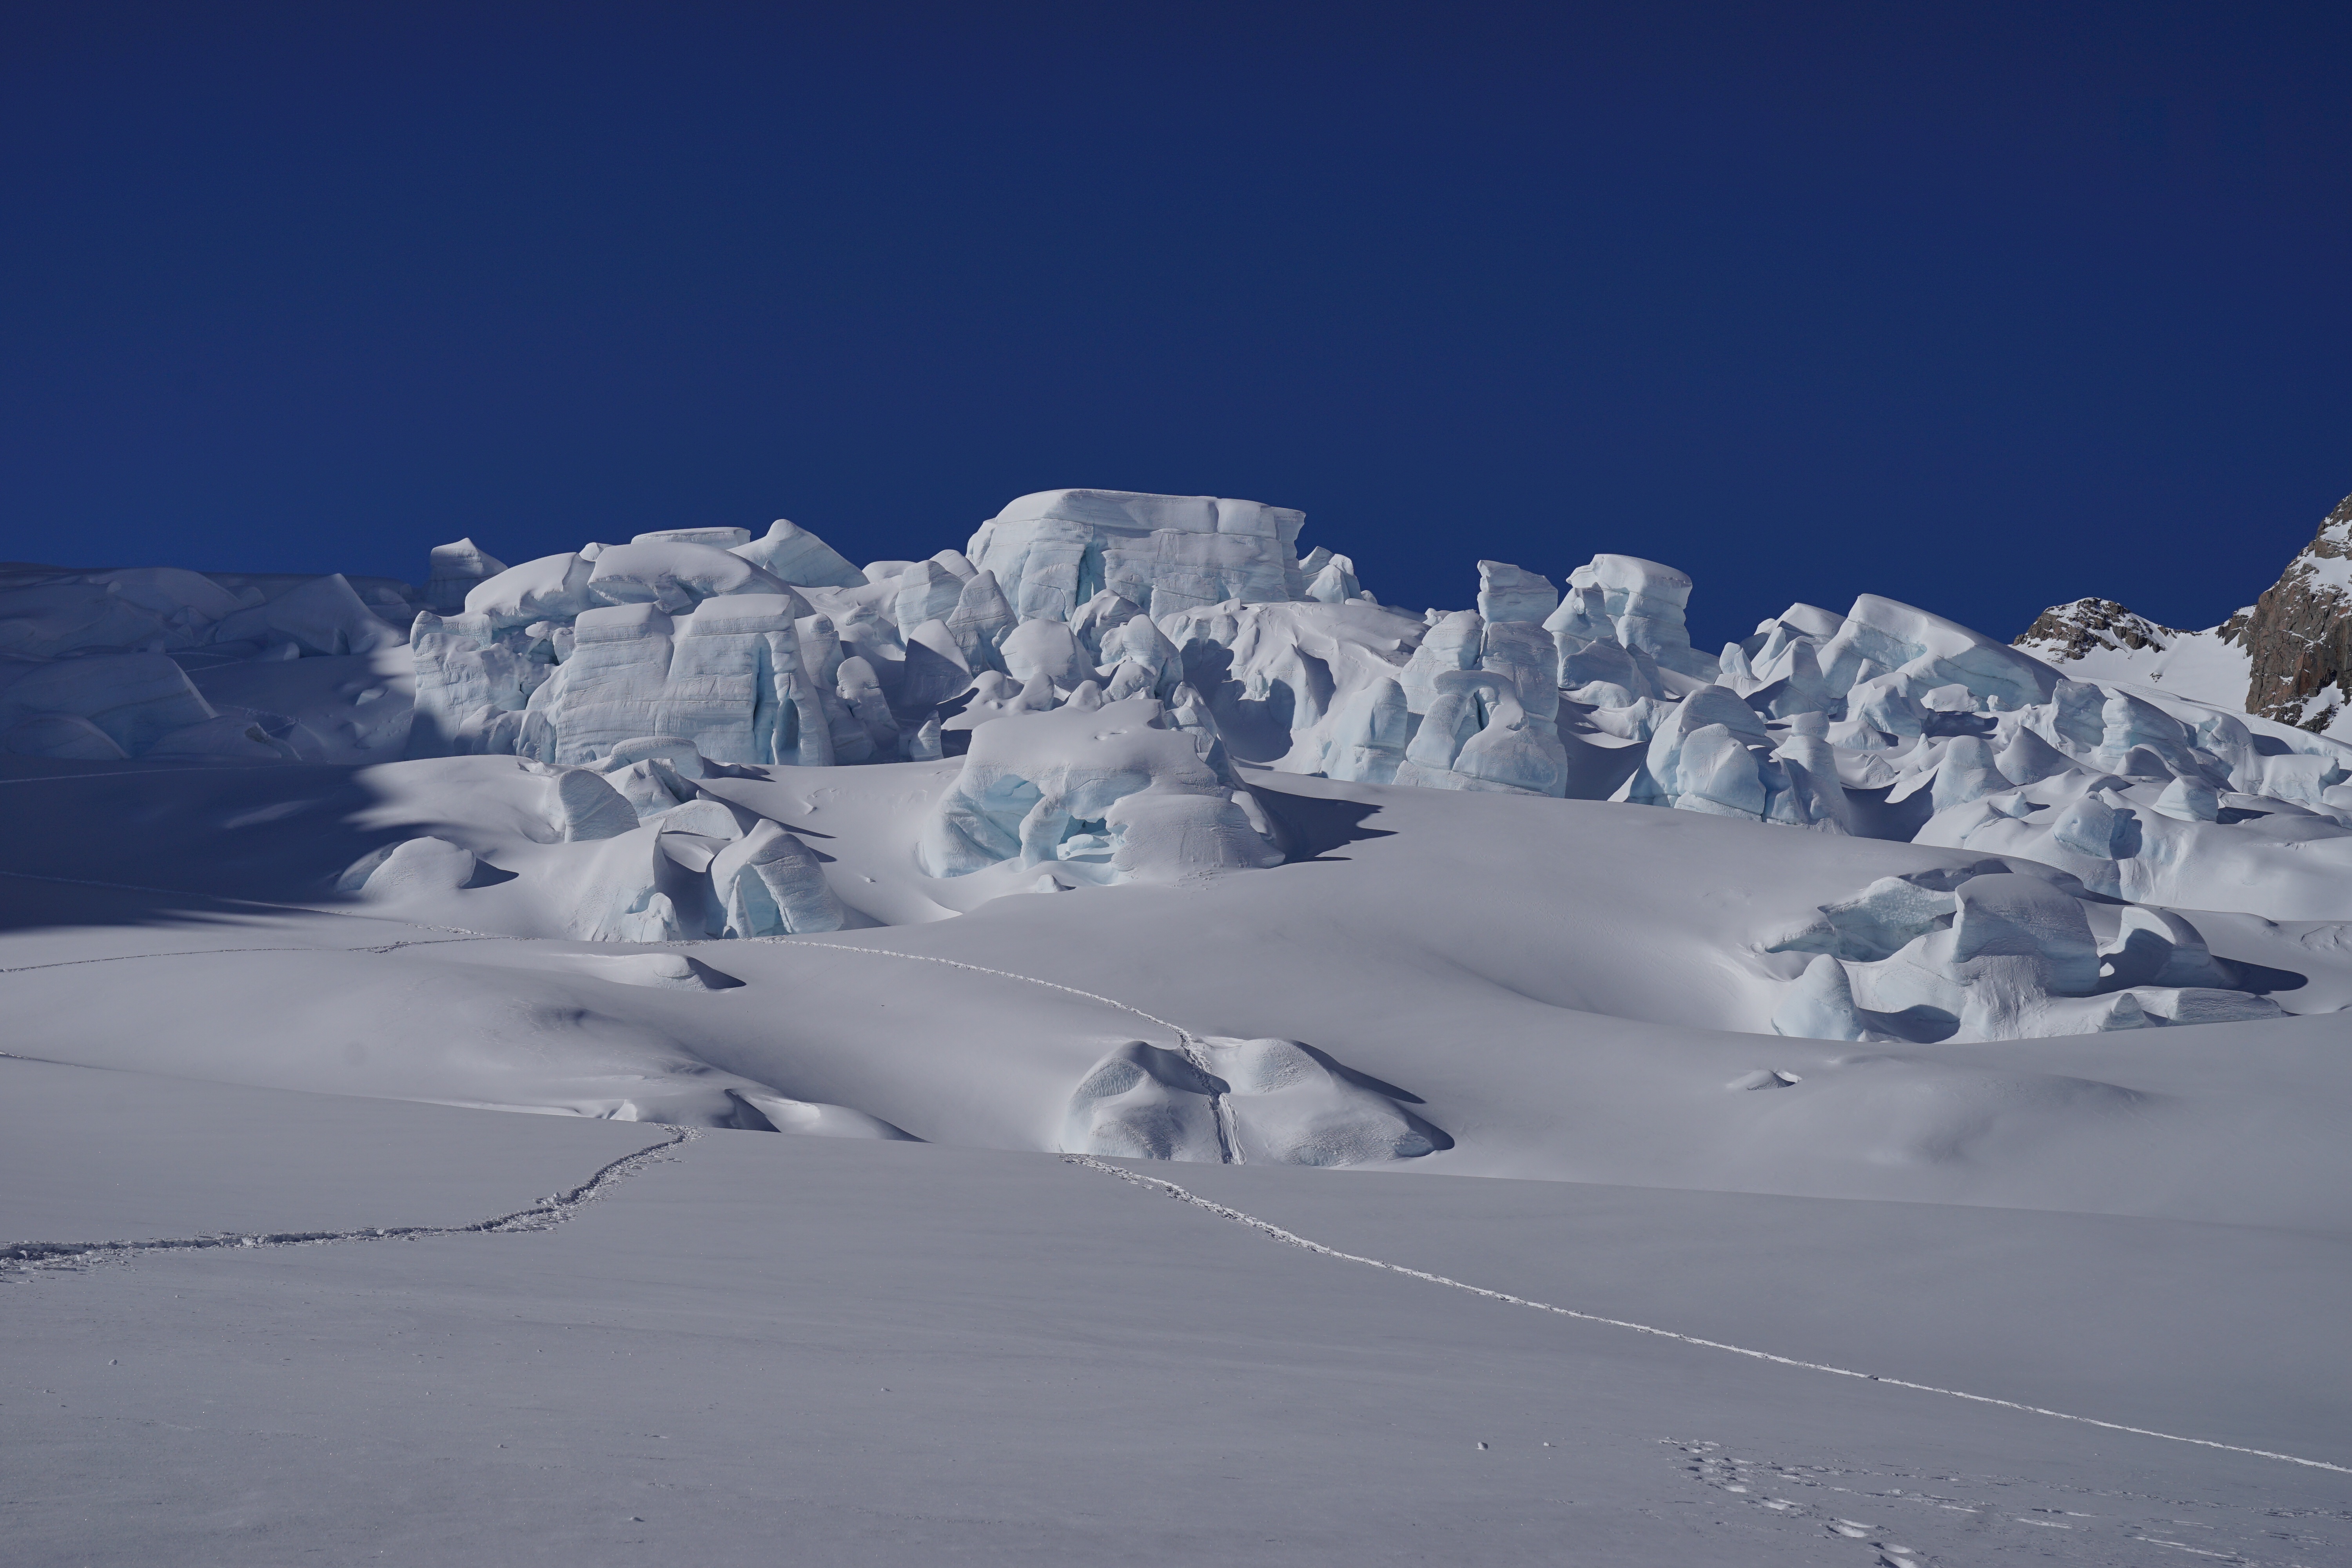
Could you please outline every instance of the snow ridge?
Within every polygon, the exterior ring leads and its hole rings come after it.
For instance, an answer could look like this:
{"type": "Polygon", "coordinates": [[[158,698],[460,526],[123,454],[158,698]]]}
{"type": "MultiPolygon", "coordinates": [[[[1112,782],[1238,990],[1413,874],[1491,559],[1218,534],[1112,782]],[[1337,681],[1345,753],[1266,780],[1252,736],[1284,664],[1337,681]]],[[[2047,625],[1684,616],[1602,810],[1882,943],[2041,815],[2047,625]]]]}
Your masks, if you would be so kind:
{"type": "Polygon", "coordinates": [[[1274,1240],[1335,1259],[1355,1263],[1464,1291],[1486,1299],[1797,1369],[1867,1381],[2130,1434],[2256,1457],[2352,1476],[2352,1467],[2288,1454],[2158,1431],[2045,1408],[2013,1401],[1801,1360],[1514,1296],[1411,1268],[1339,1250],[1301,1237],[1253,1215],[1204,1198],[1171,1182],[1132,1172],[1084,1154],[1064,1154],[1065,1163],[1091,1169],[1192,1205],[1252,1229],[1274,1240]]]}
{"type": "Polygon", "coordinates": [[[148,1252],[320,1245],[338,1242],[420,1238],[472,1234],[524,1234],[550,1230],[573,1217],[582,1206],[601,1197],[621,1181],[668,1157],[668,1152],[700,1136],[693,1128],[667,1127],[667,1138],[607,1163],[579,1186],[547,1197],[529,1208],[461,1226],[369,1227],[331,1232],[225,1234],[183,1238],[66,1243],[26,1242],[0,1247],[0,1275],[39,1269],[72,1268],[148,1252]]]}

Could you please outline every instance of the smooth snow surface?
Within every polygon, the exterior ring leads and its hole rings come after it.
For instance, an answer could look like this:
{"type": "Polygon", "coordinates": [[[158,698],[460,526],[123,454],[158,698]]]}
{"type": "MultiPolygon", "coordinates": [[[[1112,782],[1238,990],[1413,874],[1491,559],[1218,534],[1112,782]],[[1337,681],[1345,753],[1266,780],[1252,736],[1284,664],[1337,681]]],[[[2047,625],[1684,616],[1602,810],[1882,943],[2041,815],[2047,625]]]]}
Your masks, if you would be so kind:
{"type": "MultiPolygon", "coordinates": [[[[1779,1563],[1982,1562],[2021,1550],[2060,1564],[2147,1562],[2164,1541],[2258,1562],[2341,1563],[2341,1476],[1748,1358],[1519,1308],[1280,1244],[1209,1213],[1046,1156],[709,1134],[636,1170],[560,1226],[533,1231],[168,1251],[10,1284],[12,1542],[18,1562],[625,1563],[655,1552],[698,1563],[1779,1563]]],[[[1186,1174],[1191,1191],[1327,1246],[1535,1300],[2131,1425],[2291,1452],[2341,1433],[2335,1310],[2348,1261],[2340,1238],[2163,1222],[1549,1184],[1400,1182],[1314,1171],[1205,1167],[1186,1174]]],[[[388,1226],[414,1219],[408,1194],[280,1116],[224,1112],[252,1162],[299,1164],[313,1189],[361,1195],[388,1226]]],[[[497,1187],[507,1120],[474,1112],[471,1141],[435,1130],[438,1179],[497,1187]]],[[[129,1117],[171,1099],[169,1079],[94,1073],[129,1117]]],[[[87,1145],[42,1169],[74,1186],[103,1187],[114,1166],[87,1145]]],[[[581,1145],[578,1180],[608,1158],[594,1124],[548,1123],[581,1145]]],[[[514,1207],[569,1173],[511,1183],[514,1207]]]]}
{"type": "Polygon", "coordinates": [[[855,567],[806,530],[672,527],[509,566],[470,539],[435,551],[425,583],[12,566],[0,581],[0,1203],[7,1211],[9,1560],[55,1563],[2351,1563],[2352,1412],[2336,1345],[2352,1175],[2352,746],[2241,714],[2182,636],[2158,662],[2052,665],[1913,605],[1789,606],[1717,656],[1690,646],[1691,574],[1627,553],[1552,574],[1483,560],[1437,608],[1404,608],[1361,556],[1298,549],[1300,513],[1251,501],[1067,489],[1017,499],[959,548],[855,567]]]}

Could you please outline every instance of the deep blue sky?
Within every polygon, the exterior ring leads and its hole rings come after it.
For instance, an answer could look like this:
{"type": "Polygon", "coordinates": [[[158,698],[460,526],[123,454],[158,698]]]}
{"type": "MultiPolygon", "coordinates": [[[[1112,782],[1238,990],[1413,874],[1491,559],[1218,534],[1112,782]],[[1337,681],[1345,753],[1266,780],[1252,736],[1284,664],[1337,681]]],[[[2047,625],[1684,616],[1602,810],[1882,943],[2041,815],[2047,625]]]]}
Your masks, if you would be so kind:
{"type": "Polygon", "coordinates": [[[2010,636],[2045,604],[2096,592],[2176,624],[2208,625],[2260,591],[2352,481],[2352,6],[2331,5],[11,5],[1,19],[0,557],[420,575],[427,545],[467,533],[509,561],[650,528],[794,518],[858,558],[929,553],[1024,491],[1067,484],[1225,494],[1296,505],[1387,600],[1466,605],[1481,553],[1559,575],[1598,550],[1649,554],[1694,572],[1700,640],[1736,635],[1788,602],[1885,592],[2010,636]]]}

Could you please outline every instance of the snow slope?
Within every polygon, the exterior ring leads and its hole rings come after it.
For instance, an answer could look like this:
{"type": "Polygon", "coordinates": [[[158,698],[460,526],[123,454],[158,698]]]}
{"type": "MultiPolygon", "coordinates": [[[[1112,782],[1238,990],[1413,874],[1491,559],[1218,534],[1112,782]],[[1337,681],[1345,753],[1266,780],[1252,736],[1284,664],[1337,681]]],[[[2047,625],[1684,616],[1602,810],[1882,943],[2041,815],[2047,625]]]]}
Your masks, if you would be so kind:
{"type": "MultiPolygon", "coordinates": [[[[111,811],[109,780],[16,783],[7,847],[20,900],[49,901],[48,918],[0,941],[20,1029],[47,1058],[285,1088],[718,1126],[757,1125],[762,1099],[837,1107],[929,1141],[1047,1151],[1066,1147],[1074,1096],[1124,1041],[1181,1052],[1198,1040],[1296,1040],[1381,1087],[1355,1110],[1388,1126],[1397,1107],[1444,1133],[1449,1145],[1408,1159],[1433,1171],[2076,1208],[2299,1225],[2331,1223],[2348,1082],[2329,1047],[2352,986],[2345,922],[2205,920],[2218,955],[2254,966],[2307,1016],[1983,1042],[1837,1042],[1778,1037],[1769,1019],[1815,955],[1769,950],[1824,905],[1883,878],[1978,862],[1970,854],[1776,830],[1693,813],[1258,776],[1252,792],[1297,851],[1278,868],[997,898],[966,915],[822,936],[655,946],[565,941],[527,877],[397,902],[278,905],[135,891],[166,846],[220,846],[221,862],[192,879],[251,900],[285,899],[305,868],[239,853],[247,834],[295,856],[309,820],[330,865],[356,847],[326,788],[353,777],[283,768],[184,782],[174,806],[148,808],[147,837],[54,833],[69,803],[111,811]],[[254,790],[265,780],[282,793],[240,834],[198,787],[254,790]],[[153,1017],[156,987],[175,998],[169,1028],[153,1017]],[[2273,1068],[2214,1072],[2215,1053],[2273,1068]],[[1745,1086],[1760,1072],[1796,1079],[1761,1092],[1745,1086]],[[140,983],[93,986],[100,967],[140,983]]],[[[779,779],[784,797],[813,776],[856,781],[884,804],[773,807],[820,844],[899,803],[900,837],[825,868],[874,910],[906,909],[919,888],[908,799],[938,767],[905,764],[779,779]]],[[[396,767],[492,773],[461,792],[482,818],[514,764],[486,757],[396,767]]],[[[406,816],[449,799],[428,790],[394,805],[406,816]]]]}
{"type": "Polygon", "coordinates": [[[1689,645],[1689,574],[1607,552],[1559,576],[1480,561],[1472,607],[1403,609],[1365,591],[1355,557],[1297,549],[1303,519],[1255,502],[1069,489],[1021,497],[960,550],[854,567],[804,530],[677,529],[508,567],[468,540],[436,552],[426,583],[19,567],[0,579],[0,1146],[12,1542],[32,1562],[519,1561],[989,1561],[1541,1562],[1963,1562],[2017,1548],[2084,1563],[2205,1552],[2258,1563],[2346,1562],[2339,1471],[2352,1458],[2331,1313],[2343,1290],[2352,1090],[2352,746],[2238,710],[2218,643],[2115,639],[2055,664],[1893,600],[1788,607],[1716,656],[1689,645]]]}
{"type": "MultiPolygon", "coordinates": [[[[2340,1474],[1769,1362],[1516,1306],[1309,1252],[1097,1172],[1037,1156],[710,1133],[668,1152],[551,1229],[169,1253],[15,1281],[5,1319],[12,1558],[27,1563],[625,1563],[656,1554],[702,1563],[1969,1563],[2023,1551],[2055,1563],[2165,1561],[2194,1552],[2314,1564],[2343,1562],[2340,1474]]],[[[1311,1170],[1198,1168],[1186,1178],[1213,1200],[1360,1255],[1679,1332],[2240,1447],[2295,1453],[2341,1436],[2332,1303],[2347,1282],[2341,1238],[2157,1221],[1507,1182],[1391,1182],[1311,1170]]],[[[413,1192],[307,1140],[283,1118],[212,1105],[256,1161],[296,1163],[321,1190],[394,1226],[418,1215],[413,1192]]],[[[514,1119],[382,1105],[384,1142],[432,1115],[436,1180],[479,1182],[493,1209],[529,1201],[541,1182],[499,1178],[514,1119]]],[[[94,1074],[132,1109],[170,1100],[169,1079],[94,1074]]],[[[583,1177],[609,1153],[608,1128],[562,1121],[583,1177]]],[[[43,1167],[76,1187],[110,1178],[103,1148],[43,1167]]]]}
{"type": "Polygon", "coordinates": [[[2141,647],[2090,647],[2073,656],[2063,667],[2076,679],[2158,689],[2161,692],[2234,713],[2243,710],[2251,662],[2245,648],[2213,628],[2179,633],[2165,628],[2162,643],[2141,647]]]}

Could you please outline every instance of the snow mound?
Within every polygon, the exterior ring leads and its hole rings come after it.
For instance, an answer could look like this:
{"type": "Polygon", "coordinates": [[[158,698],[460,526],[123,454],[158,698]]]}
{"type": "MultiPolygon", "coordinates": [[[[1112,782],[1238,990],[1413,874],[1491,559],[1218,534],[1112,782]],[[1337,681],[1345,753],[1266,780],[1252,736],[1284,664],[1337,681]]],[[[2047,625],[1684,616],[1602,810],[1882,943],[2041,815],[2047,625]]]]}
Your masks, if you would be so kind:
{"type": "Polygon", "coordinates": [[[1060,1143],[1066,1152],[1197,1163],[1352,1165],[1412,1159],[1452,1146],[1451,1138],[1400,1104],[1412,1096],[1347,1069],[1324,1054],[1295,1041],[1210,1037],[1179,1050],[1132,1040],[1112,1050],[1073,1090],[1060,1143]]]}
{"type": "Polygon", "coordinates": [[[1005,712],[974,730],[961,772],[924,820],[917,858],[925,874],[940,878],[961,877],[1008,863],[1025,872],[1051,866],[1085,881],[1169,880],[1197,873],[1265,867],[1280,861],[1280,853],[1257,832],[1209,759],[1214,737],[1205,730],[1186,730],[1155,698],[1137,697],[1111,702],[1072,702],[1053,710],[1005,712]]]}
{"type": "Polygon", "coordinates": [[[888,1142],[919,1142],[910,1134],[885,1121],[850,1107],[797,1100],[751,1090],[736,1090],[736,1097],[759,1115],[774,1131],[795,1135],[888,1142]]]}
{"type": "Polygon", "coordinates": [[[404,840],[371,853],[350,867],[337,881],[336,891],[355,894],[371,900],[394,901],[417,897],[450,893],[462,889],[476,876],[477,859],[470,851],[438,837],[426,836],[404,840]]]}
{"type": "Polygon", "coordinates": [[[1969,869],[1881,878],[1852,899],[1820,907],[1818,921],[1769,946],[1768,952],[1816,954],[1789,987],[1770,1023],[1783,1036],[1834,1040],[1987,1041],[2284,1017],[2284,1010],[2263,991],[2271,977],[2215,958],[2195,923],[2175,911],[2098,899],[2074,878],[2032,865],[2022,874],[1996,860],[1969,869]]]}

